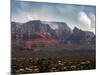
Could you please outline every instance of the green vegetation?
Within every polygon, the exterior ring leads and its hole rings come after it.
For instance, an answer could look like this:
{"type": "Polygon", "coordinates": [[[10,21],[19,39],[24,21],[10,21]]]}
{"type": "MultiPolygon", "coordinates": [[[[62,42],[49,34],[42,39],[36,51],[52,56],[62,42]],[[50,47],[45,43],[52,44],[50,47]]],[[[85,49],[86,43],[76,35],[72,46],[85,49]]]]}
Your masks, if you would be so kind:
{"type": "Polygon", "coordinates": [[[73,60],[68,60],[68,59],[61,57],[63,58],[59,57],[54,57],[56,58],[43,58],[39,59],[29,58],[30,59],[23,58],[19,58],[21,59],[16,58],[12,59],[12,67],[11,65],[12,69],[12,73],[17,74],[32,73],[37,73],[48,72],[52,72],[65,71],[69,71],[80,70],[84,70],[95,69],[96,67],[95,60],[86,60],[82,59],[78,60],[74,61],[76,60],[71,61],[73,60]]]}

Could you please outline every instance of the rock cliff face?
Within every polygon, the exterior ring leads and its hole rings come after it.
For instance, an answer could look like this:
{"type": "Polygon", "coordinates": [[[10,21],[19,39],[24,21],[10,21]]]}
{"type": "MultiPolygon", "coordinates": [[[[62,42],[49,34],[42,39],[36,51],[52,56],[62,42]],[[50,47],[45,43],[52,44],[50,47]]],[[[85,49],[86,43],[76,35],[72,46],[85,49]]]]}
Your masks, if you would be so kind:
{"type": "Polygon", "coordinates": [[[72,30],[74,31],[72,33],[67,40],[70,40],[72,44],[93,44],[91,42],[93,37],[95,36],[93,32],[87,31],[83,31],[79,29],[76,27],[72,30]]]}
{"type": "Polygon", "coordinates": [[[12,45],[15,45],[19,47],[19,46],[23,48],[23,47],[30,48],[34,46],[32,45],[40,45],[44,46],[45,44],[45,46],[50,45],[65,44],[68,45],[83,44],[95,44],[95,35],[94,33],[89,31],[85,31],[81,30],[76,27],[72,30],[71,29],[66,23],[62,22],[52,22],[44,21],[36,20],[32,20],[34,21],[30,21],[22,24],[23,23],[19,23],[13,22],[11,24],[11,31],[12,41],[12,45]],[[53,28],[54,27],[56,28],[53,28]]]}

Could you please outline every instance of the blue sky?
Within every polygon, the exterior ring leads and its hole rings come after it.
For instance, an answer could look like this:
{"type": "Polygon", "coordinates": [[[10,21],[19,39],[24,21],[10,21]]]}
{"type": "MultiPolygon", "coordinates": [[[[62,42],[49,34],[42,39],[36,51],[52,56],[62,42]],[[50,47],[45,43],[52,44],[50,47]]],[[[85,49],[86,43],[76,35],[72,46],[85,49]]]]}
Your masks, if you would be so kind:
{"type": "Polygon", "coordinates": [[[96,20],[95,18],[96,14],[96,8],[95,6],[85,5],[79,5],[65,4],[61,4],[47,3],[31,2],[23,2],[12,0],[12,21],[19,22],[23,23],[31,20],[36,20],[49,21],[53,21],[66,22],[70,28],[71,26],[72,30],[74,27],[77,27],[83,30],[86,30],[95,32],[95,26],[96,22],[95,24],[96,20]]]}

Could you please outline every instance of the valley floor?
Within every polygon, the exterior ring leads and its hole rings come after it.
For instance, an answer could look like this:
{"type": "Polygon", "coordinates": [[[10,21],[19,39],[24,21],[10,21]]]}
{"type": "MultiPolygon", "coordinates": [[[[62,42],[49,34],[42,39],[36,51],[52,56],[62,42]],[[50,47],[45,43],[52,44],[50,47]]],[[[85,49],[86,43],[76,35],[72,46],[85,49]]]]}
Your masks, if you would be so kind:
{"type": "Polygon", "coordinates": [[[33,73],[37,73],[52,72],[67,71],[85,70],[96,69],[96,63],[95,59],[96,61],[95,56],[96,56],[95,54],[95,50],[80,50],[72,51],[68,50],[70,51],[62,50],[64,51],[60,51],[51,53],[47,51],[46,53],[46,51],[44,52],[33,53],[33,56],[31,58],[29,57],[30,58],[20,57],[21,58],[17,57],[18,58],[14,57],[12,59],[12,64],[11,66],[12,70],[12,74],[16,74],[14,75],[18,74],[33,73]]]}

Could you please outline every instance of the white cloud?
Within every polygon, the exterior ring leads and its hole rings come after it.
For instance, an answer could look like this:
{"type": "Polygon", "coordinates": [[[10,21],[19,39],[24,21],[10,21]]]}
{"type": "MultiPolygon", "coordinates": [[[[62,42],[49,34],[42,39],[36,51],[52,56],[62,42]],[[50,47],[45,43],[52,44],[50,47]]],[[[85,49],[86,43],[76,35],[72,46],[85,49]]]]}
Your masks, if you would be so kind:
{"type": "Polygon", "coordinates": [[[86,14],[86,13],[81,11],[81,12],[78,13],[78,15],[77,20],[80,25],[80,28],[84,30],[91,31],[95,33],[95,24],[96,20],[95,19],[95,15],[92,13],[90,13],[86,14]]]}
{"type": "Polygon", "coordinates": [[[89,13],[89,17],[91,20],[91,28],[95,28],[96,24],[95,26],[96,22],[96,19],[94,14],[93,13],[89,13]]]}
{"type": "Polygon", "coordinates": [[[95,28],[91,28],[90,32],[91,31],[95,33],[95,28]]]}
{"type": "Polygon", "coordinates": [[[85,12],[79,12],[78,15],[77,19],[80,24],[83,25],[85,26],[83,27],[88,27],[88,30],[91,26],[91,20],[87,15],[85,12]]]}

